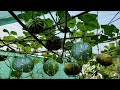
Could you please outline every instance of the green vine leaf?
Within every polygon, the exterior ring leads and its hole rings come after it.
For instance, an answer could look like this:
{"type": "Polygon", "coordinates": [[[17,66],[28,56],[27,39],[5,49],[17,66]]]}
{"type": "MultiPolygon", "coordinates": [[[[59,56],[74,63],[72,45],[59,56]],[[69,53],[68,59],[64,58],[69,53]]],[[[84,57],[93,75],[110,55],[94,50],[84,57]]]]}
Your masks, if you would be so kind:
{"type": "Polygon", "coordinates": [[[23,31],[23,34],[26,36],[30,36],[29,32],[25,31],[23,31]]]}
{"type": "Polygon", "coordinates": [[[113,32],[118,33],[119,33],[119,29],[114,25],[112,23],[111,28],[113,28],[113,32]]]}
{"type": "Polygon", "coordinates": [[[25,42],[19,42],[19,45],[20,43],[23,47],[30,46],[30,45],[25,42]]]}
{"type": "Polygon", "coordinates": [[[56,16],[60,18],[63,17],[64,17],[64,11],[57,11],[56,14],[56,16]]]}
{"type": "Polygon", "coordinates": [[[4,35],[3,40],[14,40],[17,39],[13,36],[5,36],[4,35]]]}
{"type": "Polygon", "coordinates": [[[1,42],[0,40],[0,44],[3,44],[2,40],[1,42]]]}
{"type": "MultiPolygon", "coordinates": [[[[82,26],[82,27],[85,26],[85,27],[84,27],[85,29],[83,29],[88,31],[95,30],[95,29],[99,29],[100,27],[97,19],[97,15],[96,14],[90,14],[90,13],[88,13],[81,16],[78,16],[78,19],[80,19],[81,21],[83,21],[83,25],[80,25],[80,28],[82,26]],[[86,28],[85,28],[86,27],[86,28]]],[[[79,29],[79,26],[78,26],[79,29]]]]}
{"type": "Polygon", "coordinates": [[[49,18],[47,19],[44,20],[44,21],[47,27],[51,27],[53,25],[53,21],[49,18]]]}
{"type": "Polygon", "coordinates": [[[31,51],[31,47],[30,46],[27,46],[23,47],[23,50],[28,53],[32,52],[31,51]]]}
{"type": "MultiPolygon", "coordinates": [[[[58,22],[60,19],[60,23],[61,22],[65,21],[65,12],[63,11],[56,11],[56,15],[59,19],[58,22]]],[[[70,18],[71,17],[68,11],[67,16],[67,18],[70,18]]]]}
{"type": "Polygon", "coordinates": [[[21,39],[25,38],[23,37],[25,36],[18,36],[18,40],[21,39]]]}
{"type": "Polygon", "coordinates": [[[110,43],[109,45],[109,49],[115,49],[115,43],[110,43]]]}
{"type": "Polygon", "coordinates": [[[114,25],[101,25],[101,28],[105,29],[104,30],[104,34],[109,35],[107,36],[113,37],[115,35],[112,33],[118,33],[119,32],[119,28],[118,30],[114,25]]]}
{"type": "Polygon", "coordinates": [[[108,40],[108,36],[104,35],[101,35],[99,41],[102,42],[108,40]]]}
{"type": "Polygon", "coordinates": [[[84,24],[83,22],[78,22],[77,24],[77,28],[81,30],[82,31],[86,31],[87,29],[87,28],[84,24]]]}
{"type": "Polygon", "coordinates": [[[100,28],[99,24],[97,20],[95,20],[88,23],[85,23],[85,27],[86,26],[88,31],[95,30],[95,29],[99,29],[100,28]]]}
{"type": "MultiPolygon", "coordinates": [[[[71,28],[74,28],[76,24],[76,19],[74,19],[76,18],[72,19],[67,22],[67,26],[71,28]]],[[[65,23],[64,23],[60,26],[65,27],[65,23]]]]}
{"type": "Polygon", "coordinates": [[[3,32],[5,32],[9,34],[10,34],[8,30],[7,29],[3,29],[3,32]]]}
{"type": "Polygon", "coordinates": [[[97,19],[97,15],[95,14],[88,13],[80,16],[78,16],[78,20],[79,19],[86,23],[90,23],[89,22],[97,20],[96,17],[97,19]]]}
{"type": "Polygon", "coordinates": [[[23,13],[18,15],[19,18],[22,19],[26,22],[31,18],[31,14],[30,13],[32,12],[25,12],[23,13]]]}
{"type": "Polygon", "coordinates": [[[18,15],[18,17],[26,22],[30,19],[33,18],[37,17],[38,16],[42,16],[40,15],[47,14],[49,12],[47,11],[26,11],[22,12],[22,13],[18,15]]]}
{"type": "Polygon", "coordinates": [[[42,45],[37,42],[36,40],[35,42],[31,42],[31,48],[37,49],[41,47],[42,45]]]}
{"type": "Polygon", "coordinates": [[[75,18],[70,20],[67,22],[68,27],[73,28],[75,27],[76,23],[76,19],[75,18]]]}
{"type": "Polygon", "coordinates": [[[13,31],[11,31],[10,34],[15,35],[17,35],[17,32],[13,31]]]}

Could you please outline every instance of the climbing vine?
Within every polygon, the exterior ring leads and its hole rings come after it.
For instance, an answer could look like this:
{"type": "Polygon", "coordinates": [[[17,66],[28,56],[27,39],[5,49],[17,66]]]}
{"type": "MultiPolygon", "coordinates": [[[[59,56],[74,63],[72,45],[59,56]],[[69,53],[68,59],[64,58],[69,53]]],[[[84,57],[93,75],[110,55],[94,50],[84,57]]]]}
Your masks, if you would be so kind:
{"type": "MultiPolygon", "coordinates": [[[[41,63],[46,66],[44,69],[45,74],[51,75],[50,77],[54,76],[57,73],[59,65],[55,63],[57,63],[61,64],[65,66],[63,71],[65,71],[65,74],[71,77],[74,77],[78,79],[88,79],[95,78],[97,79],[120,78],[119,69],[119,55],[120,49],[119,44],[120,46],[119,38],[120,40],[119,30],[113,23],[112,25],[112,21],[105,25],[100,25],[98,21],[98,12],[97,14],[93,14],[88,11],[81,12],[80,14],[74,15],[76,16],[71,15],[69,11],[22,11],[20,12],[22,13],[17,16],[13,11],[8,11],[14,18],[22,27],[22,35],[19,35],[19,33],[15,31],[17,30],[10,31],[6,29],[3,29],[3,32],[7,34],[6,36],[0,38],[0,47],[2,51],[7,52],[12,52],[20,54],[25,54],[25,59],[27,54],[28,55],[32,55],[38,57],[42,57],[44,61],[40,61],[37,59],[33,59],[34,64],[36,65],[40,63],[41,63]],[[110,41],[114,41],[116,43],[111,43],[107,46],[104,46],[104,50],[97,54],[92,52],[93,47],[103,43],[112,42],[110,41]],[[106,66],[100,63],[100,62],[105,63],[106,59],[107,61],[110,55],[112,62],[110,65],[106,66]],[[96,56],[100,54],[106,54],[101,56],[99,57],[96,56]],[[2,50],[5,46],[7,50],[2,50]],[[63,35],[62,37],[59,35],[63,35]],[[47,63],[45,64],[45,62],[49,62],[47,63]],[[49,17],[46,16],[49,15],[49,17]],[[107,53],[108,56],[106,56],[107,53]],[[107,57],[102,57],[105,56],[107,57]]],[[[22,58],[18,60],[14,57],[16,61],[14,64],[14,68],[12,68],[11,77],[21,78],[21,74],[24,73],[23,70],[31,71],[30,68],[29,68],[31,64],[24,60],[30,60],[28,59],[23,60],[23,58],[22,58]],[[20,64],[21,66],[17,65],[20,64]],[[24,65],[27,64],[26,66],[24,65]],[[16,68],[18,69],[13,69],[16,68]]],[[[30,78],[35,78],[33,75],[35,72],[34,73],[33,71],[29,73],[30,78]]],[[[41,70],[43,69],[38,69],[37,73],[42,75],[41,70]]],[[[4,57],[0,55],[0,61],[4,61],[4,57]]],[[[98,48],[97,46],[98,50],[100,50],[99,46],[98,48]]]]}

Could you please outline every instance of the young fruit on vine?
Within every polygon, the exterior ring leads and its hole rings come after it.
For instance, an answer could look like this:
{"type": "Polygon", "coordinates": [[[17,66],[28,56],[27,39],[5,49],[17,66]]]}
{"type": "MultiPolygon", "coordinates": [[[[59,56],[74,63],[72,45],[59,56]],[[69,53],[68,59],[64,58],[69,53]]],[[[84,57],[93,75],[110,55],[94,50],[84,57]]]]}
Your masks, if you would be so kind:
{"type": "Polygon", "coordinates": [[[0,61],[5,61],[7,58],[7,56],[1,55],[0,56],[0,61]]]}
{"type": "Polygon", "coordinates": [[[79,43],[75,43],[72,47],[71,52],[71,56],[75,59],[81,61],[85,61],[89,60],[90,56],[91,58],[92,52],[92,48],[88,42],[77,42],[79,43]]]}
{"type": "Polygon", "coordinates": [[[64,67],[64,72],[67,73],[65,74],[70,76],[71,75],[78,75],[82,69],[82,67],[80,67],[77,63],[69,62],[67,63],[66,63],[64,67]]]}
{"type": "Polygon", "coordinates": [[[34,66],[34,61],[27,57],[23,58],[22,57],[19,57],[15,58],[15,59],[12,63],[12,65],[13,69],[20,72],[24,72],[27,73],[33,70],[34,66]]]}
{"type": "Polygon", "coordinates": [[[62,39],[61,41],[60,37],[56,36],[50,36],[52,37],[47,37],[45,44],[48,50],[57,50],[61,48],[62,44],[62,39]]]}
{"type": "Polygon", "coordinates": [[[31,19],[30,18],[26,24],[26,26],[30,32],[34,34],[38,34],[42,32],[43,32],[44,26],[45,26],[44,23],[40,18],[36,17],[36,18],[31,19]]]}
{"type": "Polygon", "coordinates": [[[54,76],[58,71],[59,70],[59,66],[57,62],[54,60],[50,58],[48,58],[50,59],[46,61],[43,65],[43,69],[46,74],[50,76],[54,76]]]}
{"type": "Polygon", "coordinates": [[[96,57],[96,61],[102,65],[104,66],[108,66],[111,65],[113,60],[112,61],[112,56],[108,54],[102,53],[100,55],[99,53],[96,57]]]}

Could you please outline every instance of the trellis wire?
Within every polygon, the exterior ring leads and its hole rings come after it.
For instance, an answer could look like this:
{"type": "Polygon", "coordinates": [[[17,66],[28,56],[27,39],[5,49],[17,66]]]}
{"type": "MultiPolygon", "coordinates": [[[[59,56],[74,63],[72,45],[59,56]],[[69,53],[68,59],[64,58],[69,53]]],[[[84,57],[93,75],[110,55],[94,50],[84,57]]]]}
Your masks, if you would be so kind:
{"type": "Polygon", "coordinates": [[[67,31],[66,33],[67,29],[66,31],[67,27],[67,17],[68,11],[65,11],[65,31],[64,36],[63,45],[62,49],[63,49],[61,57],[63,57],[64,52],[64,48],[66,37],[66,35],[67,31]]]}

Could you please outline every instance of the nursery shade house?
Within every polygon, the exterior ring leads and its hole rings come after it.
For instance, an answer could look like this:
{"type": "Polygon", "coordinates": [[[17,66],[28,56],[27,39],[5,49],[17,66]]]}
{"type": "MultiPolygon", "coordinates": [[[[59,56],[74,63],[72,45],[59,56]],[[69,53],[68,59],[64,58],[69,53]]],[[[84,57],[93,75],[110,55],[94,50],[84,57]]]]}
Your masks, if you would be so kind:
{"type": "Polygon", "coordinates": [[[119,32],[120,28],[119,23],[120,25],[120,11],[0,11],[0,78],[3,79],[120,79],[120,42],[119,40],[120,36],[119,32]]]}

